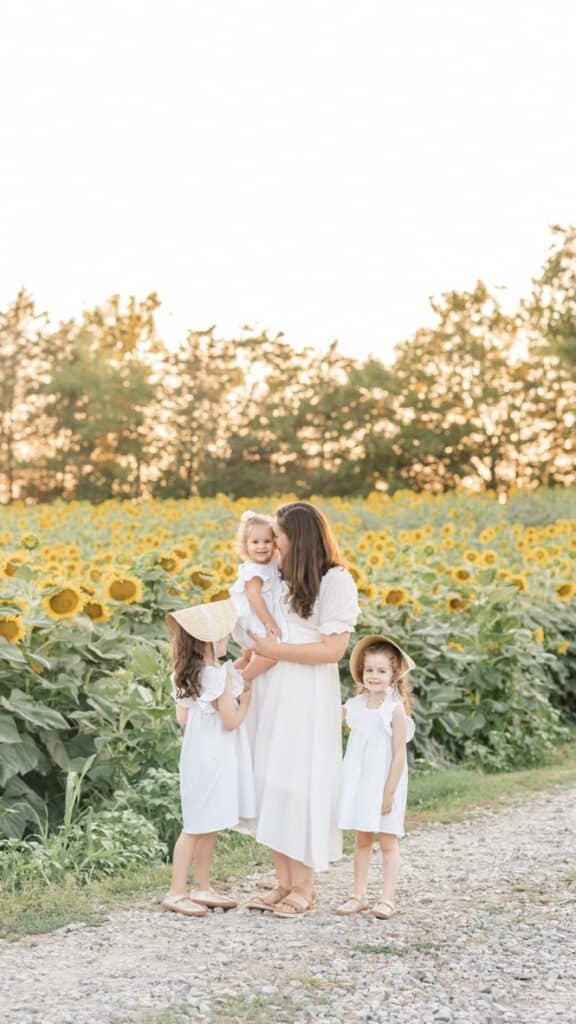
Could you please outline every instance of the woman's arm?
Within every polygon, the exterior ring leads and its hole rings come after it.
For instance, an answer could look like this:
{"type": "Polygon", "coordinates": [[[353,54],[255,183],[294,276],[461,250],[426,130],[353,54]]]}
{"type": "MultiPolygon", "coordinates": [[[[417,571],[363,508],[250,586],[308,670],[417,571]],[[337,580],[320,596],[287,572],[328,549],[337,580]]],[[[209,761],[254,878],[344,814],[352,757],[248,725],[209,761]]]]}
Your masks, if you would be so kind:
{"type": "Polygon", "coordinates": [[[245,583],[245,590],[248,601],[252,610],[258,617],[269,633],[280,638],[281,632],[278,626],[270,612],[262,595],[263,580],[259,577],[254,577],[245,583]]]}
{"type": "Polygon", "coordinates": [[[255,653],[274,661],[285,661],[303,664],[336,664],[341,660],[347,648],[350,634],[348,632],[323,635],[319,641],[308,644],[290,644],[280,643],[269,637],[261,638],[253,636],[255,653]]]}
{"type": "Polygon", "coordinates": [[[407,728],[406,717],[402,709],[398,709],[393,715],[392,724],[392,736],[393,756],[389,774],[384,789],[381,810],[382,815],[391,813],[394,794],[406,763],[406,736],[407,728]]]}
{"type": "Polygon", "coordinates": [[[244,690],[240,696],[237,704],[236,700],[233,695],[230,680],[227,680],[225,688],[222,694],[215,703],[219,715],[224,729],[230,731],[236,729],[243,721],[247,712],[250,701],[251,693],[250,688],[244,690]]]}

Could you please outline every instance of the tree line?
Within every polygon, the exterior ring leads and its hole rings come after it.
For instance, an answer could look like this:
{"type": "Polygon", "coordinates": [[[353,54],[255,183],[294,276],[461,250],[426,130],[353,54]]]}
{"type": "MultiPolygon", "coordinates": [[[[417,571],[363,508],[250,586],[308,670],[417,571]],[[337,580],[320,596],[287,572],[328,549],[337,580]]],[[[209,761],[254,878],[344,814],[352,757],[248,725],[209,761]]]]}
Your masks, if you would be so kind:
{"type": "Polygon", "coordinates": [[[0,316],[0,501],[31,500],[209,496],[223,491],[233,496],[287,492],[333,495],[364,494],[376,488],[446,491],[466,482],[499,492],[517,486],[569,484],[575,480],[574,443],[576,416],[576,228],[553,227],[550,251],[529,295],[511,315],[481,281],[471,291],[447,292],[431,302],[435,321],[397,346],[391,364],[373,356],[360,360],[344,355],[335,341],[323,353],[311,347],[295,350],[281,336],[243,331],[239,338],[219,338],[214,328],[190,332],[175,351],[159,339],[154,316],[160,304],[156,294],[123,302],[119,296],[55,327],[24,289],[0,316]]]}

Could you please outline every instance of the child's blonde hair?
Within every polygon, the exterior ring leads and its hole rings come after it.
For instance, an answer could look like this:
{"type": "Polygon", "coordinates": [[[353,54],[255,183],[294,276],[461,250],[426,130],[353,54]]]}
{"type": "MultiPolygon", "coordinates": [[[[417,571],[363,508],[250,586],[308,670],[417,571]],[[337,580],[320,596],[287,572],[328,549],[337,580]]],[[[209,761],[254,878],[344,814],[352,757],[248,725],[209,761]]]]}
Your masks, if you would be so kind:
{"type": "Polygon", "coordinates": [[[251,528],[259,525],[269,527],[273,534],[274,520],[272,516],[251,511],[247,511],[242,514],[235,541],[238,554],[245,560],[249,559],[246,544],[251,528]]]}
{"type": "Polygon", "coordinates": [[[402,701],[407,715],[411,714],[411,688],[408,672],[403,673],[404,666],[402,658],[397,648],[392,644],[385,641],[377,641],[364,648],[361,652],[358,660],[357,673],[360,681],[356,683],[357,694],[367,692],[362,681],[366,655],[371,654],[383,654],[391,661],[393,676],[392,684],[397,691],[402,701]]]}

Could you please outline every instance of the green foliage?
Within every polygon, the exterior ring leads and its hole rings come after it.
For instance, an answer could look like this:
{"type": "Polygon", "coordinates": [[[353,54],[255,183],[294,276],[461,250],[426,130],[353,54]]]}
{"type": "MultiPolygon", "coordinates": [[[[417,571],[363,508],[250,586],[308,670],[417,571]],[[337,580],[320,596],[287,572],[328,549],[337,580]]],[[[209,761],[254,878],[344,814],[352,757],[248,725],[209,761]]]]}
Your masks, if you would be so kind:
{"type": "Polygon", "coordinates": [[[128,809],[112,809],[104,808],[96,813],[89,809],[71,823],[62,825],[54,833],[43,836],[42,841],[15,839],[0,840],[0,886],[6,891],[16,892],[38,880],[47,885],[61,884],[68,875],[72,875],[79,881],[125,873],[140,867],[161,863],[166,857],[166,847],[160,840],[153,825],[147,818],[128,809]]]}

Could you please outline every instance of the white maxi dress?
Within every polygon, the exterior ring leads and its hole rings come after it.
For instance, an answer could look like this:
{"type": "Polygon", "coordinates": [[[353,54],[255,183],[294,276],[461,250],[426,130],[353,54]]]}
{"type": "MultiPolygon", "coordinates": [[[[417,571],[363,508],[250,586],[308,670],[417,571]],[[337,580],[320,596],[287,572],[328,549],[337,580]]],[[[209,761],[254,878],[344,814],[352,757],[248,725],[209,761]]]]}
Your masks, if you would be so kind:
{"type": "MultiPolygon", "coordinates": [[[[257,820],[254,832],[257,841],[318,871],[327,870],[330,862],[341,858],[343,840],[337,823],[341,773],[341,700],[338,664],[309,665],[281,661],[254,681],[251,704],[245,720],[252,752],[256,793],[257,820]]],[[[284,584],[283,607],[288,644],[305,644],[319,642],[321,636],[353,631],[359,611],[356,586],[349,572],[341,567],[334,567],[325,574],[310,618],[302,619],[291,608],[288,589],[284,584]]]]}

